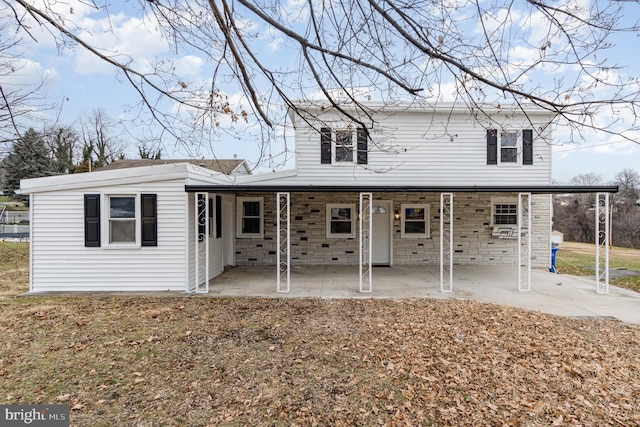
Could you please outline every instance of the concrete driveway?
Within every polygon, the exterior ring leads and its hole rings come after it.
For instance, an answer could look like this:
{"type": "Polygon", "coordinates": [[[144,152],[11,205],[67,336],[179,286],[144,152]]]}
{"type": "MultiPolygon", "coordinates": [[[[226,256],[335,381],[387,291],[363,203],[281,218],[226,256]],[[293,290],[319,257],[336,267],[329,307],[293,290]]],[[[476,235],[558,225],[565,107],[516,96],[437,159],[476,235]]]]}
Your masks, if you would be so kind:
{"type": "Polygon", "coordinates": [[[209,296],[248,296],[292,298],[427,298],[444,299],[448,298],[465,299],[516,307],[569,317],[595,317],[614,318],[627,323],[640,324],[640,294],[610,285],[608,294],[596,294],[595,277],[580,277],[550,273],[545,270],[532,270],[532,282],[531,291],[523,292],[518,291],[517,267],[493,266],[454,266],[453,293],[440,293],[439,266],[411,267],[398,266],[388,267],[373,267],[373,289],[371,293],[359,293],[358,266],[296,266],[292,268],[290,293],[276,293],[276,267],[237,266],[210,281],[209,296]]]}

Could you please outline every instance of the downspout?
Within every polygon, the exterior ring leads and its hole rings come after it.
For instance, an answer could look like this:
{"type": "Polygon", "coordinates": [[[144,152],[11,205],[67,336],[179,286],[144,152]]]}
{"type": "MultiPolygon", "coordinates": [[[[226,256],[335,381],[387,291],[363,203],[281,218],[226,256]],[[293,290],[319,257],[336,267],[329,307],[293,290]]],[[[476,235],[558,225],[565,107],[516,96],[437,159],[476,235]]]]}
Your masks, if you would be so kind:
{"type": "Polygon", "coordinates": [[[189,250],[190,246],[189,237],[189,222],[188,218],[189,202],[189,193],[185,192],[183,205],[184,209],[184,213],[183,217],[185,218],[184,225],[184,239],[185,261],[185,292],[189,294],[189,250]]]}

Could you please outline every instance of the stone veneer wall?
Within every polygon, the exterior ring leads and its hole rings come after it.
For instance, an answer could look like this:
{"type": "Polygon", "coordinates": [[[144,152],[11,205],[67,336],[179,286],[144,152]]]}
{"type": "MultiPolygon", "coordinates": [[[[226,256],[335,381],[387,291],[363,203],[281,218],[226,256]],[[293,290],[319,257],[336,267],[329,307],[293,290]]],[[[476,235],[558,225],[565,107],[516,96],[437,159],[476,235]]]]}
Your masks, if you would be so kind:
{"type": "MultiPolygon", "coordinates": [[[[356,238],[326,238],[326,203],[354,204],[357,213],[359,193],[291,193],[291,256],[293,264],[326,265],[337,264],[356,265],[359,260],[358,225],[356,221],[356,238]]],[[[454,193],[454,264],[517,264],[517,239],[500,239],[491,237],[491,197],[505,197],[505,194],[471,193],[454,193]]],[[[393,210],[400,210],[402,203],[426,203],[430,205],[430,217],[431,239],[401,238],[401,220],[394,220],[393,233],[393,263],[399,265],[426,264],[435,265],[439,264],[439,193],[374,193],[374,199],[393,200],[393,210]]],[[[276,195],[272,194],[251,193],[237,194],[240,196],[264,196],[264,239],[236,239],[236,265],[276,265],[276,195]]],[[[548,267],[551,247],[549,222],[550,204],[549,195],[533,195],[532,200],[532,267],[548,267]]],[[[512,195],[515,201],[518,195],[512,195]]]]}

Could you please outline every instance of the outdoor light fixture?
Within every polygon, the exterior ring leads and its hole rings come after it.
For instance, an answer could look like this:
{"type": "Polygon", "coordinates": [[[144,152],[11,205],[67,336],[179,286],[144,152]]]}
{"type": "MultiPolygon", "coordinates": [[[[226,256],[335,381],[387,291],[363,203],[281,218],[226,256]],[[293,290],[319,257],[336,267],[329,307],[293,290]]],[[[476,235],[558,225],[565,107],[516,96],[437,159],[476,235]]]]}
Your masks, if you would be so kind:
{"type": "Polygon", "coordinates": [[[400,217],[400,212],[399,210],[395,210],[394,215],[394,219],[396,220],[400,220],[401,216],[400,217]]]}

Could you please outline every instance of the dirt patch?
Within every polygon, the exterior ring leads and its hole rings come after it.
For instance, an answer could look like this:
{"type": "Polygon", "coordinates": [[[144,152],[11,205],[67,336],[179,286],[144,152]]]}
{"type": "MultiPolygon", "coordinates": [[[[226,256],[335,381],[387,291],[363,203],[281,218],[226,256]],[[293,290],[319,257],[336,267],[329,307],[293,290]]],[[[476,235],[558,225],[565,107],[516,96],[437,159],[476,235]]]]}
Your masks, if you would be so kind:
{"type": "Polygon", "coordinates": [[[640,422],[640,327],[602,319],[576,320],[469,301],[445,300],[323,300],[103,297],[99,298],[32,297],[1,300],[0,403],[69,403],[72,425],[114,426],[303,425],[365,426],[382,425],[634,425],[640,422]]]}

